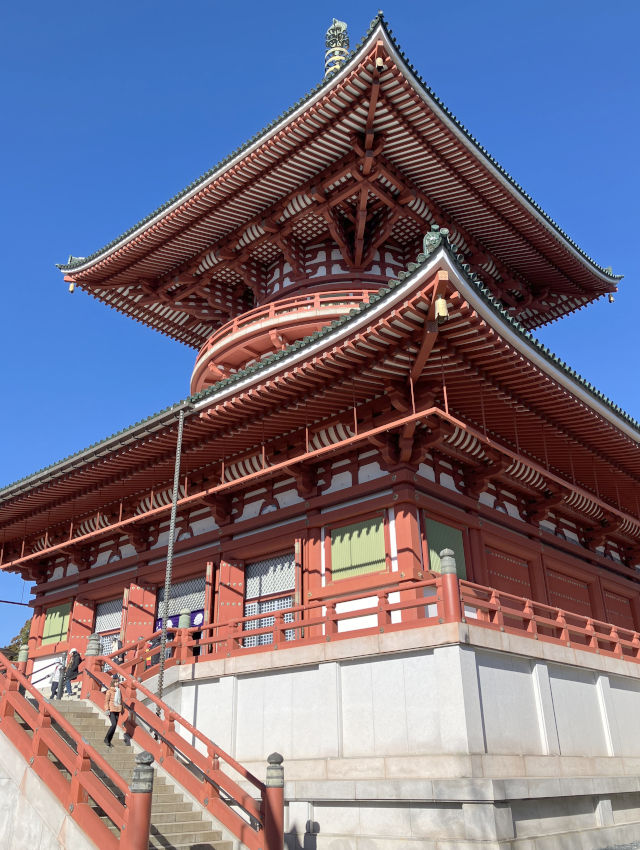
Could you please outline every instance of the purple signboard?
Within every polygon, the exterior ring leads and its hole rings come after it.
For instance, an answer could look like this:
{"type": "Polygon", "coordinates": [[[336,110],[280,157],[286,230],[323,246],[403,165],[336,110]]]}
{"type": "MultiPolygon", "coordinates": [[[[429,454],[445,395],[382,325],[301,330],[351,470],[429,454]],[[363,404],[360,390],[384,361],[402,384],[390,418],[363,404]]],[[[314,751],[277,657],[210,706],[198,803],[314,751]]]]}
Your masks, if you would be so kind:
{"type": "MultiPolygon", "coordinates": [[[[202,626],[204,619],[204,609],[199,609],[190,612],[190,627],[194,627],[202,626]]],[[[175,614],[167,618],[167,628],[177,628],[179,624],[179,615],[175,614]]],[[[155,630],[158,631],[162,628],[162,618],[157,618],[155,622],[155,630]]]]}

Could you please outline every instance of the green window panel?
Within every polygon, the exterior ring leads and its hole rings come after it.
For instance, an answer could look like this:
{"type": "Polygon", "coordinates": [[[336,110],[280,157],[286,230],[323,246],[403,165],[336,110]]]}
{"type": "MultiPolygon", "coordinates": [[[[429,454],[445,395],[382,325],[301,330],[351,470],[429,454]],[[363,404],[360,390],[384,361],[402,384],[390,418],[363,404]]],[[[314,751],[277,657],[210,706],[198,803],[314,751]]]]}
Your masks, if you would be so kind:
{"type": "Polygon", "coordinates": [[[426,533],[429,550],[429,569],[436,572],[441,572],[439,553],[446,548],[453,550],[455,556],[458,578],[466,578],[466,565],[462,532],[458,529],[425,517],[426,521],[426,533]]]}
{"type": "Polygon", "coordinates": [[[360,575],[378,572],[386,569],[383,517],[379,516],[354,524],[331,530],[331,572],[333,580],[345,579],[360,575]]]}
{"type": "Polygon", "coordinates": [[[46,612],[42,644],[49,644],[59,642],[65,640],[68,632],[71,608],[71,603],[67,603],[48,608],[46,612]]]}

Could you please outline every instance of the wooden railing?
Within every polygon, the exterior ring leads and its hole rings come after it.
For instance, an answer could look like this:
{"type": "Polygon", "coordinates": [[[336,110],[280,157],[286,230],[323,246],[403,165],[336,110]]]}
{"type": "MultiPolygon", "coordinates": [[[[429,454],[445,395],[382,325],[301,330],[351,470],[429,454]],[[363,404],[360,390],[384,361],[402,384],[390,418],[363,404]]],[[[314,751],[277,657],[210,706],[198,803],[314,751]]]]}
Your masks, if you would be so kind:
{"type": "Polygon", "coordinates": [[[319,291],[282,298],[251,310],[238,316],[224,325],[210,337],[200,350],[196,359],[197,364],[201,357],[213,348],[222,340],[260,322],[269,322],[282,315],[293,316],[297,313],[315,310],[326,310],[334,307],[339,309],[332,311],[339,313],[347,311],[356,304],[369,301],[369,296],[377,290],[360,290],[319,291]]]}
{"type": "Polygon", "coordinates": [[[132,795],[128,786],[115,770],[89,745],[73,727],[11,663],[4,655],[0,654],[0,730],[19,751],[25,760],[58,799],[75,822],[101,850],[146,850],[148,840],[143,846],[129,841],[129,832],[132,795]],[[113,834],[101,818],[96,807],[106,815],[118,834],[113,834]]]}
{"type": "MultiPolygon", "coordinates": [[[[168,630],[170,656],[166,661],[166,667],[220,657],[227,657],[382,633],[457,621],[595,652],[640,663],[640,634],[636,631],[460,579],[455,576],[431,573],[427,579],[419,580],[404,579],[355,593],[312,600],[306,604],[236,619],[222,624],[212,623],[195,628],[168,630]],[[349,611],[350,603],[362,603],[368,599],[372,602],[364,608],[349,611]],[[255,638],[266,641],[257,646],[255,638]]],[[[145,641],[137,641],[104,658],[109,662],[124,654],[125,660],[121,668],[137,678],[143,679],[157,674],[160,648],[148,649],[145,641]]],[[[160,631],[150,637],[159,638],[160,631]]]]}
{"type": "Polygon", "coordinates": [[[270,804],[269,795],[272,791],[179,714],[171,709],[129,673],[124,665],[117,664],[115,657],[134,647],[124,647],[111,655],[87,657],[81,667],[82,679],[82,696],[90,700],[102,710],[105,696],[100,689],[108,686],[112,672],[117,672],[121,677],[124,710],[121,721],[126,732],[141,746],[153,755],[156,761],[226,827],[251,850],[282,850],[283,836],[279,840],[279,846],[269,846],[264,837],[270,833],[269,817],[278,807],[270,804]],[[252,788],[252,793],[247,793],[232,776],[252,788]],[[108,674],[101,671],[105,664],[112,668],[108,674]]]}
{"type": "Polygon", "coordinates": [[[576,648],[640,663],[640,634],[633,630],[524,598],[465,581],[459,581],[460,597],[467,622],[475,622],[484,627],[516,634],[523,634],[535,639],[576,648]]]}

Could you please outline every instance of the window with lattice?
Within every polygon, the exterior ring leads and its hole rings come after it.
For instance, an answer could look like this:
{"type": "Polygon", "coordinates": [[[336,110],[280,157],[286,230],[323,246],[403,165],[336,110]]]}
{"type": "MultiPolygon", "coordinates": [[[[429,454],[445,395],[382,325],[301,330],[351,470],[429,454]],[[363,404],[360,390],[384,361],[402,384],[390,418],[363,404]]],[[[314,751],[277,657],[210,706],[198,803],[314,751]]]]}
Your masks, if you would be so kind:
{"type": "MultiPolygon", "coordinates": [[[[171,585],[168,602],[167,621],[168,627],[177,627],[180,613],[184,610],[188,611],[190,615],[190,625],[202,625],[204,617],[206,579],[204,575],[175,583],[171,585]]],[[[161,617],[163,612],[164,594],[164,586],[158,590],[157,601],[157,608],[156,631],[162,627],[161,617]]]]}
{"type": "MultiPolygon", "coordinates": [[[[295,573],[295,561],[293,553],[288,553],[246,565],[245,570],[245,600],[244,617],[257,617],[244,625],[244,630],[249,631],[268,628],[274,625],[275,615],[258,617],[260,615],[290,608],[294,605],[295,573]]],[[[273,643],[273,632],[268,632],[258,635],[243,638],[243,647],[253,647],[273,643]]],[[[285,630],[284,640],[294,640],[295,630],[285,630]]],[[[284,615],[284,622],[292,622],[294,618],[292,612],[284,615]]]]}
{"type": "Polygon", "coordinates": [[[384,526],[383,516],[381,515],[357,523],[332,529],[330,537],[331,543],[331,576],[334,581],[382,571],[386,569],[384,526]]]}
{"type": "Polygon", "coordinates": [[[109,632],[117,631],[121,628],[123,606],[121,597],[97,604],[95,611],[95,622],[94,631],[99,634],[103,634],[109,632]]]}

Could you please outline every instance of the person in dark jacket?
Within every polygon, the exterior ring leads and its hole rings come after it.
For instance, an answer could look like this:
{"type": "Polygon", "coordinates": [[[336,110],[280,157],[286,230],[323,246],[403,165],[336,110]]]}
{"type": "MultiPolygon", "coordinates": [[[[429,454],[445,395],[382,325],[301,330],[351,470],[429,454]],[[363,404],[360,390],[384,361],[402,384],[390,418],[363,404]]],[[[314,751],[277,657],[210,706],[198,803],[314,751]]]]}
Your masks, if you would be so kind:
{"type": "Polygon", "coordinates": [[[72,696],[71,681],[75,680],[78,676],[78,668],[81,662],[81,657],[76,649],[71,649],[69,655],[67,666],[64,675],[64,685],[68,696],[72,696]]]}

